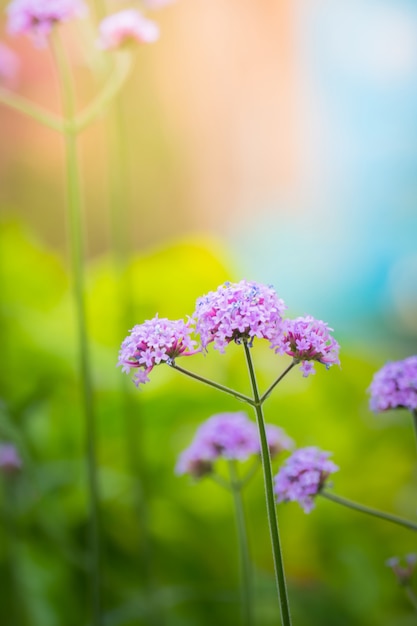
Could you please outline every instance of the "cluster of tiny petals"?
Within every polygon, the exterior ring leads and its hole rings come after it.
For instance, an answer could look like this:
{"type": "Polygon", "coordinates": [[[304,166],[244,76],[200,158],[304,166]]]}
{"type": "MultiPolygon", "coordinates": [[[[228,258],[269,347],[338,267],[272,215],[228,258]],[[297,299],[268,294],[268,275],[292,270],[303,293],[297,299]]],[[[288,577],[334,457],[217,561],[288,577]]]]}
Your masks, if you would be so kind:
{"type": "Polygon", "coordinates": [[[314,508],[314,497],[322,490],[329,475],[339,469],[333,462],[328,459],[330,453],[321,450],[315,447],[307,447],[296,450],[286,461],[276,476],[274,489],[278,502],[297,501],[307,514],[314,508]]]}
{"type": "Polygon", "coordinates": [[[6,45],[0,42],[0,87],[12,88],[15,86],[20,64],[18,56],[6,45]]]}
{"type": "Polygon", "coordinates": [[[126,9],[111,15],[102,20],[99,26],[99,45],[102,49],[109,50],[115,50],[133,41],[140,43],[154,43],[159,37],[159,28],[157,24],[143,16],[140,12],[134,9],[126,9]]]}
{"type": "Polygon", "coordinates": [[[217,290],[199,298],[193,316],[196,321],[196,331],[200,335],[202,345],[205,349],[209,343],[213,342],[215,348],[223,353],[226,346],[232,341],[239,342],[244,338],[251,342],[256,337],[270,340],[277,332],[282,321],[282,314],[286,307],[273,288],[259,283],[242,280],[238,283],[226,283],[220,286],[217,290]]]}
{"type": "MultiPolygon", "coordinates": [[[[180,456],[176,468],[177,474],[189,474],[197,478],[212,471],[213,463],[220,458],[243,461],[247,459],[252,455],[260,453],[260,448],[257,427],[244,412],[235,412],[233,413],[223,413],[214,415],[204,422],[198,429],[191,444],[180,456]]],[[[272,455],[276,455],[283,450],[292,448],[293,443],[283,430],[272,425],[267,425],[267,438],[270,449],[272,455]]]]}
{"type": "Polygon", "coordinates": [[[191,339],[192,328],[189,321],[179,320],[171,320],[157,316],[133,328],[123,342],[120,350],[118,364],[124,372],[129,373],[131,368],[135,368],[134,381],[136,385],[143,384],[149,381],[148,375],[155,366],[164,362],[171,363],[179,356],[186,356],[197,353],[196,342],[191,339]]]}
{"type": "Polygon", "coordinates": [[[13,0],[9,5],[7,9],[8,17],[8,32],[13,35],[18,34],[25,34],[33,37],[38,44],[44,44],[52,29],[55,24],[67,21],[76,17],[83,17],[87,12],[87,5],[81,0],[13,0]]]}
{"type": "Polygon", "coordinates": [[[284,320],[280,330],[271,342],[271,346],[280,354],[286,354],[301,362],[301,369],[304,377],[315,373],[312,361],[316,361],[323,364],[328,368],[332,365],[340,363],[339,358],[339,345],[329,332],[333,330],[324,322],[316,319],[311,316],[306,316],[293,319],[288,319],[284,320]]]}
{"type": "Polygon", "coordinates": [[[399,408],[406,408],[410,410],[417,410],[417,354],[403,360],[388,363],[375,374],[369,388],[370,396],[370,408],[376,412],[399,408]]]}

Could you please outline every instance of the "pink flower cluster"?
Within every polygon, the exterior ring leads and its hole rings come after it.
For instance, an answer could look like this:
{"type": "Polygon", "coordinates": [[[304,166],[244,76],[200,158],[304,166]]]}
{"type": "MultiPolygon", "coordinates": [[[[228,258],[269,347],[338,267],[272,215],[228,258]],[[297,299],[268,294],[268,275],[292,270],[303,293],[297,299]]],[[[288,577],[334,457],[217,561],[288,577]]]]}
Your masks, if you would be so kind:
{"type": "Polygon", "coordinates": [[[190,323],[179,320],[173,321],[156,316],[151,320],[147,320],[142,324],[134,326],[129,335],[123,342],[119,354],[118,365],[122,365],[122,371],[129,373],[131,368],[137,369],[133,380],[137,386],[149,381],[148,375],[154,366],[164,362],[171,363],[176,357],[190,355],[195,353],[196,342],[191,339],[191,332],[190,323]]]}
{"type": "Polygon", "coordinates": [[[286,461],[276,476],[274,489],[278,502],[297,501],[307,514],[314,508],[314,498],[324,486],[329,475],[339,469],[332,461],[328,460],[330,453],[321,450],[315,447],[307,447],[296,450],[286,461]]]}
{"type": "Polygon", "coordinates": [[[370,396],[370,407],[373,411],[378,412],[384,411],[389,409],[406,408],[411,411],[417,409],[417,356],[412,356],[402,360],[388,363],[375,374],[369,388],[370,396]]]}
{"type": "MultiPolygon", "coordinates": [[[[220,458],[244,461],[252,455],[260,453],[260,446],[256,424],[250,420],[244,411],[233,413],[223,413],[214,415],[207,420],[199,427],[191,444],[180,456],[176,468],[177,474],[189,474],[197,478],[211,472],[215,461],[220,458]]],[[[292,441],[283,430],[272,425],[267,425],[267,436],[271,454],[275,455],[283,450],[291,449],[293,445],[292,441]]]]}
{"type": "Polygon", "coordinates": [[[281,326],[280,332],[272,339],[271,346],[280,354],[286,354],[303,363],[300,368],[305,378],[311,373],[315,373],[312,361],[316,361],[325,365],[327,368],[334,364],[339,364],[339,345],[335,339],[330,335],[329,331],[333,330],[323,321],[317,320],[310,316],[293,319],[284,320],[281,326]]]}
{"type": "Polygon", "coordinates": [[[13,35],[20,34],[30,35],[40,45],[44,45],[55,24],[64,22],[76,17],[81,17],[85,15],[87,11],[87,5],[81,0],[13,0],[7,8],[8,18],[8,32],[13,35]]]}
{"type": "Polygon", "coordinates": [[[214,342],[214,349],[224,352],[226,346],[232,341],[239,343],[244,338],[251,342],[256,337],[271,340],[278,331],[282,322],[282,314],[286,307],[273,288],[259,283],[242,280],[238,283],[226,283],[222,285],[214,292],[210,292],[198,299],[193,317],[196,321],[196,331],[200,335],[203,348],[207,348],[208,343],[214,342]]]}
{"type": "Polygon", "coordinates": [[[159,37],[159,28],[156,23],[144,17],[139,11],[132,9],[126,9],[106,17],[99,25],[99,45],[102,49],[111,50],[117,49],[133,41],[141,43],[154,43],[159,37]]]}
{"type": "MultiPolygon", "coordinates": [[[[276,352],[289,355],[302,364],[301,369],[305,377],[314,372],[313,360],[328,366],[339,363],[339,345],[330,334],[330,329],[327,324],[312,317],[300,317],[293,320],[281,318],[286,306],[271,286],[243,280],[238,283],[225,283],[216,290],[198,298],[193,316],[185,326],[179,326],[181,336],[180,345],[184,345],[184,349],[175,353],[174,357],[183,354],[192,355],[200,350],[195,349],[196,342],[191,341],[192,326],[195,325],[195,334],[199,337],[202,348],[206,350],[209,344],[213,343],[215,349],[223,353],[230,342],[240,343],[244,340],[251,346],[255,338],[267,339],[276,352]]],[[[140,368],[135,377],[137,384],[147,382],[147,375],[154,365],[172,358],[173,347],[169,345],[169,352],[162,352],[164,358],[152,353],[160,361],[152,361],[148,356],[149,352],[141,346],[154,345],[153,324],[161,325],[162,321],[157,318],[136,327],[131,331],[132,335],[123,342],[118,364],[124,366],[124,371],[129,371],[130,367],[140,368]],[[149,342],[146,333],[150,333],[149,342]]],[[[176,323],[165,319],[164,323],[170,327],[174,336],[177,331],[176,323]]]]}

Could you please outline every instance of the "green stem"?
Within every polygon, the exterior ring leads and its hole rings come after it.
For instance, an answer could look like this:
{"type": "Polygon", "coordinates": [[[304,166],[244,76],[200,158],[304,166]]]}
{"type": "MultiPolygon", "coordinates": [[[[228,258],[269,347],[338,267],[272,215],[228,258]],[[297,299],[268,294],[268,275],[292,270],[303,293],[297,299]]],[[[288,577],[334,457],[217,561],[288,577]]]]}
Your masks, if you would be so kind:
{"type": "Polygon", "coordinates": [[[279,383],[291,370],[299,361],[298,362],[295,358],[291,363],[274,382],[266,391],[261,397],[260,399],[260,403],[263,404],[264,402],[269,396],[273,390],[279,383]]]}
{"type": "Polygon", "coordinates": [[[132,67],[132,63],[133,59],[131,54],[127,52],[120,52],[116,54],[115,68],[108,81],[102,90],[94,100],[82,112],[78,114],[74,121],[76,133],[82,131],[96,119],[105,109],[121,88],[128,76],[132,67]]]}
{"type": "Polygon", "coordinates": [[[416,442],[417,445],[417,409],[413,409],[411,413],[412,413],[412,417],[413,421],[414,430],[416,442]]]}
{"type": "Polygon", "coordinates": [[[254,401],[249,397],[236,391],[224,386],[220,384],[205,378],[199,375],[189,371],[179,366],[175,363],[171,362],[170,367],[198,381],[215,388],[228,394],[253,406],[255,405],[254,401]]]}
{"type": "Polygon", "coordinates": [[[74,128],[75,100],[71,74],[65,52],[57,33],[55,31],[50,40],[59,76],[64,113],[68,124],[65,133],[65,146],[67,179],[68,209],[74,296],[75,301],[79,356],[79,368],[86,435],[86,448],[90,509],[90,531],[92,594],[93,624],[97,626],[102,625],[101,606],[101,583],[99,529],[99,495],[95,443],[95,417],[93,401],[92,379],[87,333],[84,276],[81,186],[78,167],[77,144],[77,132],[74,128]]]}
{"type": "Polygon", "coordinates": [[[65,124],[63,120],[40,107],[35,105],[25,98],[1,88],[0,89],[0,104],[3,104],[12,109],[34,119],[44,125],[54,130],[62,133],[65,129],[65,124]]]}
{"type": "Polygon", "coordinates": [[[326,491],[321,491],[320,495],[332,501],[357,511],[403,526],[417,532],[417,524],[390,514],[371,508],[326,491]]]}
{"type": "Polygon", "coordinates": [[[240,557],[241,575],[242,614],[243,618],[243,624],[246,626],[252,626],[253,622],[252,580],[251,564],[243,503],[241,484],[237,473],[236,460],[229,460],[228,462],[230,477],[231,490],[233,496],[240,557]]]}
{"type": "Polygon", "coordinates": [[[249,348],[246,341],[243,342],[247,364],[254,397],[254,406],[256,414],[261,446],[261,452],[266,498],[266,503],[275,569],[275,575],[280,605],[282,626],[291,626],[291,620],[284,568],[280,542],[278,523],[273,486],[273,481],[270,455],[262,409],[262,404],[259,395],[255,373],[249,348]]]}

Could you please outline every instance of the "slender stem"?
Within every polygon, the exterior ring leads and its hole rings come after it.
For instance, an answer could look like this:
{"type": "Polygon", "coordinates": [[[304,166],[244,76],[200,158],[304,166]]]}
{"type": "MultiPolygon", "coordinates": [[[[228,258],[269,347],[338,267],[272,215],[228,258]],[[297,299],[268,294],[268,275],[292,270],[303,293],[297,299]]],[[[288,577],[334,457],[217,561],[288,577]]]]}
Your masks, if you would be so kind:
{"type": "Polygon", "coordinates": [[[284,568],[280,542],[279,532],[276,508],[273,487],[273,482],[271,462],[264,421],[261,401],[259,395],[255,373],[249,348],[246,341],[243,342],[254,398],[254,406],[256,414],[261,446],[261,454],[265,486],[267,510],[273,554],[277,588],[280,601],[280,606],[282,626],[291,626],[291,620],[284,568]]]}
{"type": "Polygon", "coordinates": [[[105,109],[121,88],[128,76],[132,67],[133,58],[131,54],[126,52],[119,52],[116,59],[115,68],[108,81],[102,90],[98,95],[82,112],[78,114],[74,121],[76,129],[79,132],[83,130],[97,118],[105,109]]]}
{"type": "Polygon", "coordinates": [[[412,589],[408,584],[405,589],[405,592],[409,600],[416,612],[417,612],[417,599],[416,595],[412,589]]]}
{"type": "Polygon", "coordinates": [[[412,411],[412,415],[414,430],[416,441],[416,445],[417,443],[417,409],[413,409],[412,411]]]}
{"type": "Polygon", "coordinates": [[[246,626],[252,626],[253,622],[252,578],[248,539],[246,525],[243,503],[241,484],[238,475],[235,460],[229,460],[228,462],[232,495],[233,496],[239,548],[241,572],[241,587],[243,624],[246,626]]]}
{"type": "Polygon", "coordinates": [[[260,399],[260,403],[263,404],[264,402],[269,396],[273,390],[279,383],[291,370],[298,362],[297,360],[293,360],[291,363],[274,382],[266,391],[261,397],[260,399]]]}
{"type": "Polygon", "coordinates": [[[320,495],[332,501],[357,511],[391,522],[403,526],[417,532],[417,524],[390,514],[371,508],[326,491],[321,491],[320,495]]]}
{"type": "Polygon", "coordinates": [[[65,134],[65,146],[67,179],[68,209],[74,296],[76,313],[79,356],[79,368],[83,408],[86,432],[86,448],[90,509],[90,533],[93,624],[97,626],[102,625],[101,608],[101,590],[99,527],[99,495],[95,443],[95,415],[93,402],[92,379],[87,334],[84,277],[82,211],[81,188],[78,166],[77,143],[77,134],[73,126],[75,106],[75,101],[71,74],[65,52],[56,32],[51,36],[51,43],[60,81],[64,113],[68,124],[65,134]]]}
{"type": "Polygon", "coordinates": [[[52,114],[40,107],[32,103],[25,98],[7,90],[0,88],[0,104],[3,104],[14,110],[34,119],[44,125],[54,130],[62,133],[65,129],[65,122],[57,116],[52,114]]]}
{"type": "Polygon", "coordinates": [[[180,372],[198,381],[206,384],[217,389],[235,397],[253,406],[255,405],[254,401],[249,397],[236,391],[201,376],[183,368],[174,363],[170,362],[170,366],[180,372]]]}

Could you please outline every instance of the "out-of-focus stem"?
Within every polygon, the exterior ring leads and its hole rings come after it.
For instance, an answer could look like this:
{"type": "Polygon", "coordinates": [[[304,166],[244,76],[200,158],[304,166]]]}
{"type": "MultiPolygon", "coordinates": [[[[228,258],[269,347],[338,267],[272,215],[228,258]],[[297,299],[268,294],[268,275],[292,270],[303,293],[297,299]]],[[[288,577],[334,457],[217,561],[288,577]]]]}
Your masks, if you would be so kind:
{"type": "Polygon", "coordinates": [[[417,524],[391,514],[383,512],[347,499],[333,493],[322,491],[319,494],[327,499],[352,509],[390,522],[409,528],[410,530],[417,531],[417,524]]]}
{"type": "Polygon", "coordinates": [[[45,126],[59,132],[64,132],[65,126],[65,122],[57,116],[34,104],[25,98],[13,92],[0,88],[0,103],[39,122],[45,126]]]}
{"type": "Polygon", "coordinates": [[[242,495],[242,486],[237,474],[236,461],[230,459],[228,463],[229,466],[230,484],[234,502],[235,514],[239,549],[241,572],[241,589],[243,622],[245,626],[252,626],[253,622],[252,580],[251,565],[248,540],[242,495]]]}
{"type": "Polygon", "coordinates": [[[78,339],[79,361],[79,370],[85,426],[87,463],[90,509],[90,533],[92,600],[93,622],[94,626],[102,626],[101,604],[101,581],[99,523],[99,494],[95,442],[95,414],[93,402],[92,379],[87,333],[84,276],[82,211],[81,188],[78,166],[77,143],[77,132],[74,127],[75,99],[70,68],[61,42],[56,31],[51,38],[51,44],[59,76],[65,120],[69,123],[64,134],[65,143],[67,190],[67,203],[69,223],[71,259],[78,339]]]}

